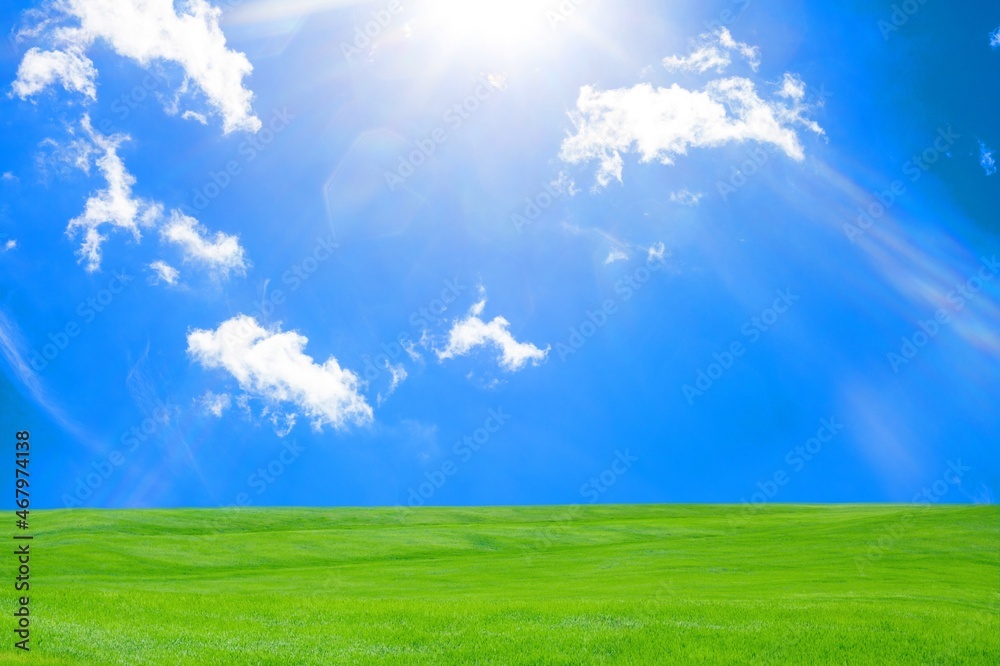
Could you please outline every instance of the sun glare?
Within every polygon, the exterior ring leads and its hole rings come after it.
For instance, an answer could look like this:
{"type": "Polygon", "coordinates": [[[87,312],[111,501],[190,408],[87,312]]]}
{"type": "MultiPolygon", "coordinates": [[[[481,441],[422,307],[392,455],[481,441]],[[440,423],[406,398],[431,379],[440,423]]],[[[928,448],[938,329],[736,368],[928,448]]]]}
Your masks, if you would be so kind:
{"type": "Polygon", "coordinates": [[[424,0],[424,16],[433,30],[438,31],[444,41],[469,43],[480,46],[513,48],[537,36],[546,25],[545,13],[547,5],[536,0],[424,0]]]}

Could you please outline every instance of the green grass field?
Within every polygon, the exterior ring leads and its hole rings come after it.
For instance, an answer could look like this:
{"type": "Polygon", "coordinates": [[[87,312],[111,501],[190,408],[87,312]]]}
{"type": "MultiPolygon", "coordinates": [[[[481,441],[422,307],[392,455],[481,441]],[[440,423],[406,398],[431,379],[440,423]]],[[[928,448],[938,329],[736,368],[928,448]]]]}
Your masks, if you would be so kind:
{"type": "MultiPolygon", "coordinates": [[[[35,539],[32,546],[32,653],[13,650],[13,592],[3,595],[6,638],[0,661],[39,664],[946,664],[1000,664],[1000,511],[998,507],[772,506],[745,517],[739,507],[660,505],[458,509],[307,509],[33,512],[35,539]]],[[[4,572],[12,587],[15,557],[7,555],[4,572]]]]}

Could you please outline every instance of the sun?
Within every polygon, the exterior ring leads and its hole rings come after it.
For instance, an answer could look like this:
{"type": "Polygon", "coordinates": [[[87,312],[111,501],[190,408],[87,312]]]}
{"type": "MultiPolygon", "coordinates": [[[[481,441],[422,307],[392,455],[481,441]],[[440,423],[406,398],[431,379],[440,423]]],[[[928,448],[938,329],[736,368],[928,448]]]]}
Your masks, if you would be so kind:
{"type": "Polygon", "coordinates": [[[550,5],[538,0],[424,0],[416,6],[427,26],[445,42],[470,44],[482,47],[516,49],[538,37],[546,26],[546,10],[550,5]]]}

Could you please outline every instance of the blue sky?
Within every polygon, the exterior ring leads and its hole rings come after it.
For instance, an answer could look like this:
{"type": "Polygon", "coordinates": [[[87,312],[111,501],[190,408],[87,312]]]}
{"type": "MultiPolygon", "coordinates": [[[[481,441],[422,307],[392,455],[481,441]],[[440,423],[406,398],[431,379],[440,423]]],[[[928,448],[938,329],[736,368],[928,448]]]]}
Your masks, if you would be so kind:
{"type": "Polygon", "coordinates": [[[0,162],[0,339],[4,428],[33,432],[35,507],[277,505],[537,504],[598,502],[913,501],[991,502],[996,500],[1000,326],[996,166],[1000,12],[979,6],[806,3],[509,2],[505,3],[278,1],[146,3],[75,0],[62,6],[10,2],[0,11],[7,33],[0,63],[4,148],[0,162]]]}

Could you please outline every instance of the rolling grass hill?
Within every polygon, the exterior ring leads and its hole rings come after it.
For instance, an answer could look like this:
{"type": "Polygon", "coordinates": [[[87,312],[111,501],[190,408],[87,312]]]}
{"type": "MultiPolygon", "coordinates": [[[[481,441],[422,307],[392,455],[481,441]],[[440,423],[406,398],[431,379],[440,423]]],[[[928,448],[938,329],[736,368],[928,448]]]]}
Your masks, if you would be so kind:
{"type": "MultiPolygon", "coordinates": [[[[0,662],[39,664],[740,664],[1000,664],[1000,511],[999,507],[827,506],[770,505],[753,514],[734,506],[658,505],[506,508],[175,510],[32,512],[32,653],[14,654],[13,592],[3,595],[4,636],[0,662]]],[[[16,557],[3,557],[6,581],[13,581],[16,557]]]]}

